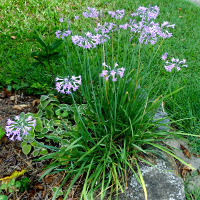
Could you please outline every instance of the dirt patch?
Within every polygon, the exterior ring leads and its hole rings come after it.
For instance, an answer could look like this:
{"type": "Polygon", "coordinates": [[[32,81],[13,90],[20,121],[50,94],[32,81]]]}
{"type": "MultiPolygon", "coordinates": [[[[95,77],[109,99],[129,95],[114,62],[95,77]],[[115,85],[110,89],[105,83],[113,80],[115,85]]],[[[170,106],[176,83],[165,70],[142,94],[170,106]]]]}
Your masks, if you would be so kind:
{"type": "MultiPolygon", "coordinates": [[[[43,179],[39,181],[40,176],[45,170],[45,166],[50,163],[46,162],[34,162],[32,158],[25,155],[21,152],[20,142],[14,141],[16,142],[9,141],[5,135],[0,141],[0,178],[4,178],[9,176],[15,171],[27,170],[23,177],[27,177],[30,181],[29,188],[28,190],[22,193],[21,192],[9,193],[3,190],[3,194],[7,195],[9,200],[15,199],[22,200],[40,200],[51,199],[52,195],[52,187],[56,186],[62,179],[62,173],[58,174],[55,176],[48,177],[48,176],[43,179]]],[[[20,114],[22,112],[37,112],[37,102],[35,101],[37,97],[30,96],[26,96],[22,94],[13,94],[3,90],[0,94],[0,126],[4,129],[5,126],[8,119],[20,114]]]]}
{"type": "Polygon", "coordinates": [[[16,115],[20,114],[22,112],[26,112],[24,113],[31,112],[36,112],[37,108],[35,107],[37,106],[32,103],[37,99],[37,97],[29,96],[25,96],[22,94],[13,94],[2,91],[0,94],[0,126],[5,127],[7,119],[16,115]]]}

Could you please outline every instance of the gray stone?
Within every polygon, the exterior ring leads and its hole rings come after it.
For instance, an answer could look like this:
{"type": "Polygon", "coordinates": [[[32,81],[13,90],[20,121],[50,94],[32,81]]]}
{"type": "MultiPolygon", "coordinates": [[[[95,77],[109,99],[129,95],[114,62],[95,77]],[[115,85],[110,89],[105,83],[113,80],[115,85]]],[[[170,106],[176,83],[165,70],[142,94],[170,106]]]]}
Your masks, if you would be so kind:
{"type": "Polygon", "coordinates": [[[187,192],[193,193],[194,191],[199,190],[200,190],[200,175],[196,175],[196,176],[189,177],[187,181],[187,187],[186,185],[187,192]]]}
{"type": "Polygon", "coordinates": [[[180,145],[182,145],[186,148],[187,148],[190,153],[189,141],[186,139],[169,139],[171,140],[166,140],[165,143],[170,146],[173,150],[175,155],[184,161],[192,167],[194,168],[192,174],[192,176],[187,176],[186,179],[186,190],[191,193],[197,190],[198,189],[200,189],[200,176],[196,170],[199,169],[200,169],[200,158],[198,157],[196,157],[192,154],[190,154],[190,158],[186,157],[183,152],[180,148],[180,145]]]}
{"type": "Polygon", "coordinates": [[[162,107],[163,106],[160,106],[155,114],[154,118],[153,119],[154,122],[158,122],[157,129],[159,131],[170,131],[170,120],[167,113],[166,113],[162,107]]]}
{"type": "Polygon", "coordinates": [[[191,154],[191,157],[189,158],[185,156],[180,148],[180,145],[182,145],[190,151],[190,149],[188,145],[189,143],[189,141],[185,139],[171,139],[164,141],[166,144],[173,148],[174,154],[181,159],[192,166],[193,168],[198,169],[200,168],[200,158],[196,157],[195,156],[191,154]]]}
{"type": "Polygon", "coordinates": [[[200,0],[188,0],[194,3],[199,6],[200,6],[200,0]]]}
{"type": "MultiPolygon", "coordinates": [[[[185,198],[184,187],[183,180],[179,177],[175,175],[172,171],[168,169],[163,160],[160,160],[155,166],[151,167],[147,166],[143,167],[141,167],[142,175],[144,179],[147,190],[148,196],[148,200],[184,200],[185,198]]],[[[143,188],[142,187],[138,182],[134,176],[132,176],[128,183],[125,193],[119,195],[118,199],[121,200],[145,200],[143,188]]]]}

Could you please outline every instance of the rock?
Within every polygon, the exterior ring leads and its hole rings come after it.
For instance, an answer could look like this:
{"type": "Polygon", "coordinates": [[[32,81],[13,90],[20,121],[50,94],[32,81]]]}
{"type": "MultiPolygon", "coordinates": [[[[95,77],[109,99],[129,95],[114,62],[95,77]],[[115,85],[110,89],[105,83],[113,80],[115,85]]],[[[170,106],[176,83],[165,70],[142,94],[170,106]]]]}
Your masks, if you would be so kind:
{"type": "Polygon", "coordinates": [[[200,6],[200,0],[189,0],[192,2],[199,6],[200,6]]]}
{"type": "Polygon", "coordinates": [[[178,157],[182,159],[184,161],[192,166],[193,168],[198,169],[200,168],[200,158],[196,157],[195,156],[191,154],[189,159],[188,157],[187,157],[181,149],[181,145],[185,147],[185,148],[189,150],[189,145],[188,147],[189,141],[185,139],[170,139],[163,142],[167,143],[166,144],[173,148],[174,154],[178,157]]]}
{"type": "Polygon", "coordinates": [[[191,193],[195,192],[195,191],[200,189],[200,175],[195,175],[190,177],[189,177],[187,181],[186,188],[188,190],[186,191],[191,193]]]}
{"type": "Polygon", "coordinates": [[[162,107],[163,106],[160,106],[155,114],[154,118],[153,119],[155,122],[158,121],[158,126],[157,130],[160,131],[170,131],[170,119],[168,118],[168,114],[166,113],[162,107]]]}
{"type": "MultiPolygon", "coordinates": [[[[159,161],[155,166],[151,167],[147,166],[143,167],[141,167],[142,174],[146,187],[148,195],[148,200],[185,200],[184,185],[183,180],[179,177],[174,174],[166,165],[164,160],[159,160],[159,161]]],[[[127,188],[125,192],[125,193],[119,195],[119,200],[145,200],[143,188],[142,187],[138,182],[134,176],[132,176],[128,182],[127,188]]]]}

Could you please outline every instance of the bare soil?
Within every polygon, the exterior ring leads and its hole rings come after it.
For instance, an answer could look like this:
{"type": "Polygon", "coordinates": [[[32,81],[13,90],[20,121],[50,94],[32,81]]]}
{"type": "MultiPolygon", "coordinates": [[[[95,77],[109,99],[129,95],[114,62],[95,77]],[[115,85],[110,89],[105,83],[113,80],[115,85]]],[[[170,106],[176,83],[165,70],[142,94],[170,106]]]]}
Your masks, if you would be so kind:
{"type": "MultiPolygon", "coordinates": [[[[10,176],[15,171],[20,171],[25,169],[26,173],[22,176],[29,178],[30,182],[28,190],[22,193],[18,191],[11,194],[4,191],[3,194],[7,195],[9,200],[47,200],[51,199],[53,195],[52,188],[54,187],[58,187],[64,177],[62,173],[54,175],[49,175],[45,176],[42,180],[39,180],[40,176],[45,172],[45,166],[50,163],[46,162],[37,162],[33,161],[34,158],[24,155],[21,150],[20,143],[16,141],[14,142],[10,141],[5,135],[4,137],[0,139],[0,179],[10,176]]],[[[28,112],[37,112],[37,106],[38,98],[33,96],[26,96],[22,94],[13,94],[5,90],[5,91],[0,92],[0,127],[4,128],[8,119],[23,112],[27,113],[28,112]]],[[[62,200],[62,196],[56,199],[62,200]]],[[[75,200],[77,198],[71,198],[71,200],[75,200]]],[[[23,177],[19,177],[18,180],[19,180],[23,177]]],[[[0,183],[1,186],[1,180],[0,183]]]]}

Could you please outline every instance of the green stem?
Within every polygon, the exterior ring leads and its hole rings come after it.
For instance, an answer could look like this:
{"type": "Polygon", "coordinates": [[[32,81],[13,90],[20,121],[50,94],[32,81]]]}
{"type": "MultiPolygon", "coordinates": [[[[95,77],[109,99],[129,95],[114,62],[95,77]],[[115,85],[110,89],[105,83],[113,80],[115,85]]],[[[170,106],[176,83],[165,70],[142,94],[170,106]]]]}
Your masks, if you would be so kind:
{"type": "Polygon", "coordinates": [[[138,63],[137,68],[136,81],[135,89],[134,93],[134,97],[133,102],[135,101],[136,93],[138,81],[139,72],[140,62],[140,56],[141,48],[141,44],[140,44],[138,56],[138,63]]]}

